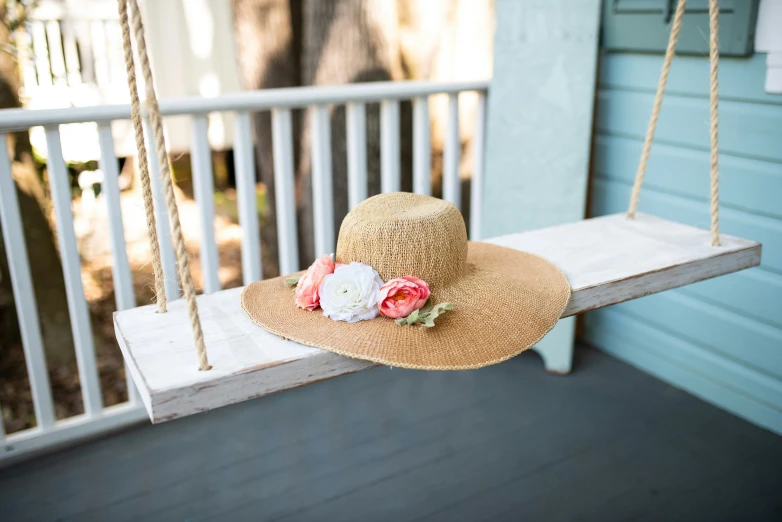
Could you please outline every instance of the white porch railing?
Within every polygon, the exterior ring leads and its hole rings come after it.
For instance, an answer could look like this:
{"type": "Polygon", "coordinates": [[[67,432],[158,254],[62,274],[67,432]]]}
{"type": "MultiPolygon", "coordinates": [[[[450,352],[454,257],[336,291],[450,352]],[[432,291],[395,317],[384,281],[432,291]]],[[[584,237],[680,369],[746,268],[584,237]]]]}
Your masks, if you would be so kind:
{"type": "MultiPolygon", "coordinates": [[[[470,233],[472,239],[478,239],[484,150],[484,123],[488,81],[455,83],[395,82],[264,90],[226,95],[210,99],[186,98],[161,101],[163,116],[188,115],[192,116],[193,148],[191,155],[194,189],[201,225],[201,258],[204,292],[219,291],[217,247],[214,232],[213,174],[208,146],[208,113],[236,112],[234,156],[239,220],[242,231],[242,276],[245,284],[261,278],[255,159],[251,129],[251,112],[271,111],[280,271],[287,274],[298,269],[297,228],[295,207],[291,109],[309,108],[312,119],[312,180],[316,254],[334,252],[333,213],[329,105],[346,105],[348,184],[348,199],[351,207],[367,197],[365,103],[381,103],[381,191],[400,190],[400,100],[413,100],[413,186],[416,193],[431,194],[429,97],[441,93],[450,97],[444,156],[443,196],[458,206],[461,200],[459,175],[460,149],[458,113],[459,93],[467,91],[478,92],[473,152],[470,233]]],[[[107,200],[117,310],[136,306],[122,222],[117,166],[111,122],[129,119],[130,110],[127,104],[32,111],[19,109],[0,111],[0,143],[6,143],[6,133],[43,126],[49,152],[47,164],[85,414],[56,421],[19,209],[7,147],[0,147],[0,216],[36,417],[36,428],[5,435],[0,421],[0,461],[111,430],[147,418],[130,380],[129,402],[111,407],[103,407],[88,309],[81,278],[81,261],[74,232],[69,178],[62,152],[59,125],[94,121],[98,128],[104,194],[107,200]]],[[[174,255],[155,162],[150,162],[156,204],[166,287],[169,297],[179,296],[174,255]]]]}

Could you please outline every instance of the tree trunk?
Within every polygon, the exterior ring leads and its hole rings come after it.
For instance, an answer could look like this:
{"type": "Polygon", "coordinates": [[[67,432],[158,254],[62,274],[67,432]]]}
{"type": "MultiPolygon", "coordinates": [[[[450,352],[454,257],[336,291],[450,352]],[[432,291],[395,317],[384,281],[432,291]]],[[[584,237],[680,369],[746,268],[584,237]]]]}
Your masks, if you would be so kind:
{"type": "MultiPolygon", "coordinates": [[[[364,82],[402,80],[403,75],[400,57],[396,3],[388,0],[303,0],[302,18],[301,77],[302,85],[335,85],[364,82]]],[[[302,266],[307,266],[314,258],[311,171],[311,149],[310,124],[307,120],[303,126],[298,182],[299,205],[299,244],[307,247],[300,250],[302,266]]],[[[336,233],[348,209],[347,192],[347,174],[346,123],[344,106],[336,106],[331,111],[331,144],[334,208],[334,225],[336,233]]],[[[367,176],[370,195],[380,192],[380,113],[378,104],[369,104],[367,108],[366,120],[367,140],[367,176]]],[[[404,129],[410,119],[407,110],[402,113],[401,124],[404,129]]],[[[403,157],[408,157],[411,147],[402,142],[403,157]]]]}
{"type": "MultiPolygon", "coordinates": [[[[299,85],[298,53],[300,9],[300,0],[232,0],[238,61],[243,87],[248,90],[294,86],[299,85]]],[[[265,185],[268,211],[262,222],[261,235],[264,277],[272,277],[279,274],[274,174],[272,148],[271,120],[269,111],[254,114],[253,123],[255,137],[258,179],[265,185]]],[[[294,126],[294,158],[298,150],[297,132],[294,126]]]]}
{"type": "MultiPolygon", "coordinates": [[[[16,186],[31,274],[40,319],[45,350],[50,363],[64,364],[74,360],[73,344],[63,277],[59,254],[47,214],[48,206],[40,178],[33,161],[32,151],[27,132],[19,132],[8,136],[12,160],[12,172],[16,186]]],[[[4,296],[2,304],[5,308],[0,316],[0,333],[10,340],[19,336],[17,316],[12,296],[12,289],[5,251],[0,253],[0,290],[4,296]]],[[[0,108],[14,108],[20,106],[18,91],[20,83],[17,64],[13,56],[5,51],[0,51],[0,108]]],[[[6,25],[0,23],[0,42],[9,43],[10,39],[6,25]]],[[[4,249],[4,243],[0,240],[0,249],[4,249]]]]}

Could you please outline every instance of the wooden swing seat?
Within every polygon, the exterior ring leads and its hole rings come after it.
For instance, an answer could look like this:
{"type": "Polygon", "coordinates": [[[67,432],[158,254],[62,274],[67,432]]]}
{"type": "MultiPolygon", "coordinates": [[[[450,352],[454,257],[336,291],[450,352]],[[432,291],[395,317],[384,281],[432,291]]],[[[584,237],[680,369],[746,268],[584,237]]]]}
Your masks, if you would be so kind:
{"type": "MultiPolygon", "coordinates": [[[[153,423],[158,423],[372,367],[373,363],[348,358],[323,350],[284,340],[252,323],[240,306],[240,287],[197,297],[197,301],[210,362],[213,367],[210,371],[198,371],[192,334],[183,299],[168,303],[168,313],[158,315],[154,304],[114,313],[117,338],[131,374],[153,423]]],[[[634,220],[618,214],[491,239],[487,242],[538,254],[558,265],[569,279],[573,294],[562,318],[759,265],[762,246],[757,242],[724,235],[720,236],[721,246],[712,247],[708,231],[639,213],[634,220]]]]}

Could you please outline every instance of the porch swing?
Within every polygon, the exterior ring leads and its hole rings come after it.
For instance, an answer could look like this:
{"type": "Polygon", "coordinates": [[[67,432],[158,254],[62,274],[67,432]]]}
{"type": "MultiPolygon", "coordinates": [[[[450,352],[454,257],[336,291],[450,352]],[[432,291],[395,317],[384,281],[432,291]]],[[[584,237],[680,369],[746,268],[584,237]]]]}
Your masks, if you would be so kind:
{"type": "MultiPolygon", "coordinates": [[[[119,346],[153,424],[372,367],[375,363],[346,357],[286,340],[255,325],[240,306],[240,287],[196,297],[188,263],[171,178],[162,123],[147,52],[142,21],[137,0],[118,0],[135,133],[158,300],[156,304],[114,313],[115,329],[119,346]],[[131,27],[146,86],[146,108],[160,165],[160,172],[184,295],[184,299],[166,302],[142,121],[142,109],[136,84],[131,27]],[[198,363],[193,359],[193,339],[198,363]]],[[[539,255],[559,266],[571,285],[571,297],[561,317],[573,315],[760,265],[761,244],[719,233],[718,178],[718,35],[718,0],[709,0],[710,28],[710,128],[711,139],[710,230],[706,231],[637,212],[639,196],[686,2],[679,0],[673,19],[670,36],[627,213],[612,215],[491,239],[486,242],[539,255]]]]}

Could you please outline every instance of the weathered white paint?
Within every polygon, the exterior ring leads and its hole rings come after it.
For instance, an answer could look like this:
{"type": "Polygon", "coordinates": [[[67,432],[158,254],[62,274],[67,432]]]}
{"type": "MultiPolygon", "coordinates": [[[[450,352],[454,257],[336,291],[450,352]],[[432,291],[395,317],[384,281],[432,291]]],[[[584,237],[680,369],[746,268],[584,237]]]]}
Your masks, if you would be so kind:
{"type": "MultiPolygon", "coordinates": [[[[481,237],[490,237],[575,221],[584,218],[594,95],[601,0],[552,0],[545,2],[521,2],[517,0],[497,0],[493,79],[488,107],[486,166],[481,219],[481,237]]],[[[536,347],[546,360],[564,360],[572,352],[574,321],[562,321],[556,327],[558,331],[536,347]],[[546,355],[543,350],[561,352],[546,355]]]]}
{"type": "MultiPolygon", "coordinates": [[[[371,367],[371,363],[342,357],[329,352],[284,340],[253,324],[240,307],[240,288],[198,297],[199,310],[212,369],[206,372],[198,372],[184,303],[178,301],[170,305],[168,314],[156,314],[153,305],[115,313],[115,327],[119,343],[153,422],[160,422],[371,367]]],[[[623,215],[615,215],[496,238],[488,242],[538,254],[557,264],[569,279],[573,293],[563,317],[625,301],[757,265],[760,261],[760,245],[755,242],[722,235],[722,247],[711,247],[707,231],[642,214],[630,221],[623,215]]]]}

